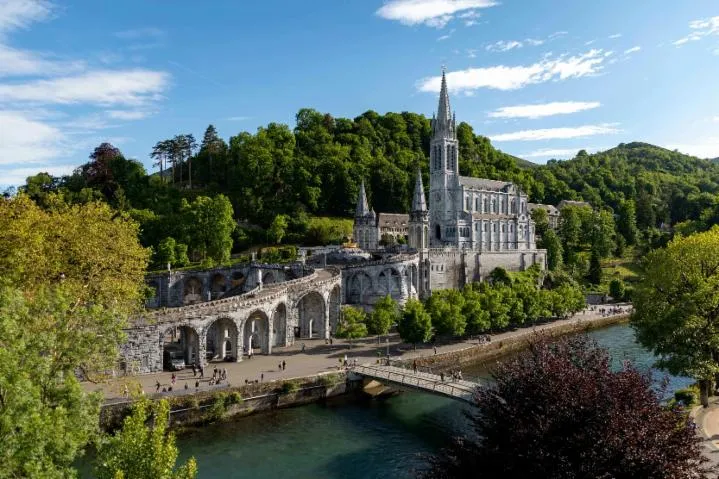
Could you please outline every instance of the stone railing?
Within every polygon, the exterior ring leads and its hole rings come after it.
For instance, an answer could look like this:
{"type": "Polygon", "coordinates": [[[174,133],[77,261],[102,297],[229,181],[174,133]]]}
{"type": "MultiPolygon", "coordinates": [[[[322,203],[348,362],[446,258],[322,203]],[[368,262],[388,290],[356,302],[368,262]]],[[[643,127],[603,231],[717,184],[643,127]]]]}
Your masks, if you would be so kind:
{"type": "Polygon", "coordinates": [[[418,253],[405,254],[403,253],[383,259],[379,260],[364,262],[356,264],[347,265],[343,265],[341,269],[348,269],[361,268],[373,266],[393,264],[409,261],[415,260],[419,257],[418,253]]]}
{"type": "Polygon", "coordinates": [[[140,320],[151,321],[160,323],[185,318],[231,312],[240,309],[251,308],[255,306],[260,306],[264,303],[271,302],[284,295],[290,290],[298,289],[314,282],[313,287],[321,287],[336,281],[341,273],[336,267],[325,268],[332,274],[329,278],[318,280],[319,273],[313,269],[311,274],[303,277],[285,282],[273,284],[260,290],[259,286],[241,295],[175,308],[165,308],[148,312],[140,317],[140,320]]]}

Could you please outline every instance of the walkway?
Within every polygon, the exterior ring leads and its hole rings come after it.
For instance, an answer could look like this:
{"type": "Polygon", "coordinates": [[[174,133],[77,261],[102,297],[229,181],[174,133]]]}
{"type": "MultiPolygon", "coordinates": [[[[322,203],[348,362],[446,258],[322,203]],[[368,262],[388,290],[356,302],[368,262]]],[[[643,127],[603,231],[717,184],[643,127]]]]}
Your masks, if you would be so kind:
{"type": "Polygon", "coordinates": [[[480,384],[462,380],[457,381],[443,380],[440,375],[400,368],[395,366],[365,365],[359,365],[351,368],[352,371],[367,378],[375,379],[386,385],[396,385],[404,389],[411,389],[452,398],[469,403],[473,403],[474,392],[480,384]]]}
{"type": "Polygon", "coordinates": [[[703,451],[705,456],[710,460],[713,467],[719,467],[719,397],[711,397],[708,409],[700,406],[696,407],[692,412],[697,428],[697,432],[702,440],[703,451]]]}
{"type": "MultiPolygon", "coordinates": [[[[332,345],[325,344],[323,339],[303,340],[299,339],[293,346],[274,348],[271,356],[256,355],[250,360],[246,358],[238,363],[228,363],[222,362],[212,363],[205,368],[205,378],[200,381],[200,390],[210,389],[209,382],[214,367],[227,369],[228,383],[232,385],[241,385],[247,380],[261,380],[265,381],[295,378],[313,375],[322,372],[337,371],[345,358],[351,363],[356,359],[358,364],[375,364],[378,355],[385,356],[388,349],[392,359],[406,360],[434,354],[432,345],[421,346],[415,351],[411,345],[402,342],[397,334],[391,334],[380,343],[373,337],[355,340],[351,348],[346,340],[335,339],[332,345]],[[280,371],[279,364],[284,360],[287,367],[280,371]],[[301,350],[304,343],[305,351],[301,350]]],[[[120,377],[101,384],[82,383],[87,391],[102,391],[106,399],[122,398],[125,385],[129,385],[131,389],[138,386],[147,393],[154,393],[158,381],[163,388],[171,386],[171,372],[163,372],[134,376],[120,377]]],[[[524,328],[491,336],[492,343],[520,336],[529,336],[536,331],[542,331],[578,322],[586,323],[605,318],[597,311],[584,310],[571,318],[540,325],[535,328],[524,328]]],[[[477,347],[477,341],[466,340],[445,344],[437,344],[437,353],[439,354],[477,347]]],[[[172,390],[183,389],[187,383],[189,391],[194,391],[195,382],[198,378],[193,377],[192,371],[186,369],[177,373],[176,382],[172,390]]]]}

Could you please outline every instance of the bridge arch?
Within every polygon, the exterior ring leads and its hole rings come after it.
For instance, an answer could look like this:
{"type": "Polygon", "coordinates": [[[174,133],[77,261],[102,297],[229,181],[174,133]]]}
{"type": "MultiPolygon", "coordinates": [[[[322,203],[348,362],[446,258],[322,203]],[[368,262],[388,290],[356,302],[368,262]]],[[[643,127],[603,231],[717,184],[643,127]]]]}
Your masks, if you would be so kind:
{"type": "Polygon", "coordinates": [[[278,347],[283,347],[288,345],[288,337],[287,312],[287,308],[285,303],[279,303],[276,307],[273,313],[272,321],[273,327],[273,346],[278,347]]]}
{"type": "Polygon", "coordinates": [[[181,356],[186,366],[197,364],[203,358],[199,358],[200,350],[200,332],[190,325],[179,325],[175,326],[166,327],[160,330],[159,338],[160,346],[159,350],[162,355],[161,360],[163,364],[163,369],[169,369],[170,365],[167,361],[165,351],[175,353],[179,353],[177,360],[181,356]]]}
{"type": "Polygon", "coordinates": [[[326,337],[327,333],[326,314],[327,310],[324,297],[317,291],[311,291],[302,296],[297,303],[299,334],[301,338],[326,337]]]}
{"type": "Polygon", "coordinates": [[[254,353],[259,349],[262,354],[271,354],[270,335],[270,320],[267,314],[262,309],[257,309],[250,313],[244,323],[243,332],[243,343],[246,354],[254,353]]]}
{"type": "Polygon", "coordinates": [[[402,295],[402,276],[396,268],[390,267],[381,271],[378,277],[378,285],[382,296],[389,294],[394,300],[400,299],[402,295]]]}
{"type": "Polygon", "coordinates": [[[262,281],[263,285],[266,285],[273,284],[277,282],[277,278],[275,272],[271,271],[267,271],[262,277],[262,281]]]}
{"type": "Polygon", "coordinates": [[[347,290],[346,295],[346,302],[349,304],[361,304],[365,302],[367,298],[371,293],[372,287],[372,282],[370,277],[367,273],[360,271],[349,277],[346,283],[347,290]]]}
{"type": "Polygon", "coordinates": [[[186,305],[193,304],[204,301],[203,292],[203,284],[201,279],[195,276],[191,276],[183,280],[183,304],[186,305]]]}
{"type": "Polygon", "coordinates": [[[228,289],[227,286],[228,286],[227,281],[224,275],[220,273],[216,273],[211,277],[210,287],[212,299],[220,299],[228,289]]]}
{"type": "Polygon", "coordinates": [[[238,353],[238,327],[233,319],[226,317],[220,317],[209,325],[206,332],[206,359],[209,361],[217,360],[222,361],[229,360],[236,361],[239,356],[238,353]]]}

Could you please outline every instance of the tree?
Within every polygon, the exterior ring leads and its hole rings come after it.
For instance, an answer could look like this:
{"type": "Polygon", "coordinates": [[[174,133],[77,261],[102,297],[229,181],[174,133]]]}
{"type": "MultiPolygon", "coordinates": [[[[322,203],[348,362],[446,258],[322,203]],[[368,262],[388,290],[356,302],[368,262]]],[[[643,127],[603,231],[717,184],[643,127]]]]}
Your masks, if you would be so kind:
{"type": "Polygon", "coordinates": [[[462,314],[466,320],[466,332],[472,335],[480,334],[486,332],[491,328],[491,322],[489,312],[482,308],[481,299],[481,294],[472,287],[472,285],[468,285],[463,289],[464,303],[462,309],[462,314]]]}
{"type": "Polygon", "coordinates": [[[538,207],[531,211],[530,215],[532,219],[535,223],[535,228],[536,234],[540,237],[544,237],[549,228],[548,214],[546,210],[542,208],[538,207]]]}
{"type": "Polygon", "coordinates": [[[105,438],[98,449],[97,467],[96,472],[99,479],[133,478],[182,479],[194,479],[197,475],[197,466],[193,457],[180,467],[176,469],[176,462],[178,454],[174,434],[168,432],[170,406],[166,399],[152,404],[148,399],[143,398],[135,403],[131,415],[125,418],[123,428],[113,436],[105,438]],[[151,421],[151,426],[146,425],[151,421]]]}
{"type": "Polygon", "coordinates": [[[666,369],[672,374],[689,376],[699,380],[702,391],[702,403],[706,406],[711,382],[719,372],[719,226],[708,231],[684,238],[679,237],[670,242],[666,248],[650,252],[646,257],[643,277],[631,296],[636,310],[632,318],[632,323],[640,343],[651,350],[659,357],[658,366],[666,369]]]}
{"type": "Polygon", "coordinates": [[[342,306],[341,319],[337,327],[335,334],[336,337],[349,339],[350,349],[352,346],[352,340],[364,337],[366,337],[368,333],[366,323],[365,325],[366,316],[365,312],[359,309],[349,306],[342,306]]]}
{"type": "Polygon", "coordinates": [[[288,226],[288,215],[277,215],[272,222],[269,229],[268,233],[272,240],[276,244],[280,244],[286,233],[288,226]]]}
{"type": "Polygon", "coordinates": [[[233,217],[233,211],[230,201],[223,195],[218,195],[213,198],[202,196],[197,197],[191,204],[183,199],[182,211],[184,218],[183,223],[186,241],[195,256],[205,259],[208,258],[218,263],[227,262],[230,258],[230,253],[232,245],[232,232],[236,226],[233,217]]]}
{"type": "Polygon", "coordinates": [[[494,383],[476,391],[476,413],[469,416],[474,434],[456,441],[453,446],[432,460],[433,467],[426,477],[439,478],[475,478],[480,470],[482,478],[540,477],[555,478],[596,477],[708,478],[709,470],[705,467],[700,442],[690,425],[689,418],[665,407],[662,401],[662,391],[654,391],[650,375],[643,374],[627,362],[620,371],[612,371],[609,355],[585,336],[574,336],[555,341],[540,337],[515,358],[500,363],[492,372],[494,383]],[[511,428],[507,423],[508,416],[512,418],[511,428]]]}
{"type": "Polygon", "coordinates": [[[96,372],[108,370],[114,366],[127,318],[136,312],[142,303],[148,254],[137,242],[138,226],[125,215],[114,211],[104,203],[69,206],[56,198],[52,210],[42,210],[24,194],[0,202],[0,348],[0,454],[3,459],[3,474],[14,477],[65,477],[71,475],[73,461],[98,431],[100,396],[86,393],[77,378],[78,372],[91,379],[96,372]]]}
{"type": "Polygon", "coordinates": [[[175,239],[171,237],[167,237],[160,242],[157,249],[156,256],[156,263],[161,266],[164,266],[168,264],[173,265],[176,261],[176,249],[177,245],[175,239]]]}
{"type": "Polygon", "coordinates": [[[377,335],[378,343],[380,340],[380,336],[388,333],[392,325],[399,322],[400,313],[397,305],[390,295],[387,295],[375,303],[373,311],[368,316],[366,321],[369,333],[377,335]]]}
{"type": "Polygon", "coordinates": [[[432,325],[438,335],[461,336],[464,334],[467,322],[463,313],[464,301],[464,297],[460,291],[452,289],[434,291],[426,303],[426,309],[432,320],[432,325]]]}
{"type": "Polygon", "coordinates": [[[600,255],[597,251],[593,249],[590,256],[590,261],[588,274],[588,278],[589,282],[595,285],[599,285],[601,283],[603,274],[601,263],[600,255]]]}
{"type": "Polygon", "coordinates": [[[563,250],[561,241],[558,235],[553,230],[549,230],[541,237],[540,247],[547,250],[547,266],[549,270],[554,271],[561,267],[563,260],[563,250]]]}
{"type": "Polygon", "coordinates": [[[512,280],[508,273],[504,268],[500,267],[496,267],[490,272],[489,279],[492,284],[500,285],[505,285],[509,286],[512,284],[512,280]]]}
{"type": "Polygon", "coordinates": [[[617,229],[628,245],[632,245],[636,243],[638,230],[637,232],[636,206],[635,203],[632,199],[623,201],[619,204],[618,213],[617,229]]]}
{"type": "Polygon", "coordinates": [[[416,350],[416,343],[425,343],[429,341],[432,335],[432,328],[431,317],[425,310],[421,302],[415,299],[409,299],[405,304],[400,321],[398,325],[398,331],[402,340],[412,344],[416,350]]]}
{"type": "Polygon", "coordinates": [[[187,266],[190,262],[188,255],[188,246],[183,243],[176,243],[175,250],[175,264],[179,267],[187,266]]]}
{"type": "Polygon", "coordinates": [[[598,253],[601,258],[608,257],[613,251],[616,245],[615,238],[615,225],[613,217],[610,212],[605,210],[598,212],[592,212],[591,219],[587,218],[587,221],[583,222],[583,230],[593,231],[590,240],[591,248],[598,253]]]}
{"type": "Polygon", "coordinates": [[[609,289],[609,293],[611,297],[618,301],[623,299],[625,295],[625,287],[624,283],[621,279],[615,278],[610,282],[609,289]]]}

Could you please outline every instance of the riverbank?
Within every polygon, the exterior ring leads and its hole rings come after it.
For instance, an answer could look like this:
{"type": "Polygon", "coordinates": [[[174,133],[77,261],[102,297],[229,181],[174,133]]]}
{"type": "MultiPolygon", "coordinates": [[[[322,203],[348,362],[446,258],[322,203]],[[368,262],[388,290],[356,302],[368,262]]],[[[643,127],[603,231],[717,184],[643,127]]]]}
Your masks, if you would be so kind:
{"type": "MultiPolygon", "coordinates": [[[[384,344],[372,338],[356,341],[353,347],[340,340],[328,345],[322,340],[305,341],[305,349],[300,343],[269,356],[260,356],[237,363],[219,363],[209,365],[206,369],[207,379],[200,379],[187,370],[177,373],[172,392],[151,394],[152,399],[168,399],[171,404],[171,424],[174,428],[204,424],[232,417],[240,417],[281,408],[297,406],[347,394],[361,388],[361,381],[351,381],[339,366],[345,357],[360,364],[374,362],[389,349],[391,356],[407,367],[416,360],[418,364],[436,371],[495,360],[523,349],[536,332],[557,336],[610,326],[627,320],[628,312],[607,316],[596,311],[586,310],[571,318],[493,335],[491,342],[479,344],[475,341],[461,341],[437,346],[436,351],[431,345],[415,350],[410,345],[402,343],[397,335],[391,335],[384,344]],[[227,369],[227,381],[220,385],[209,386],[212,367],[227,369]],[[279,367],[284,360],[286,368],[279,367]]],[[[132,401],[121,396],[126,386],[129,390],[152,391],[172,385],[170,372],[140,376],[120,378],[101,385],[86,385],[86,389],[102,391],[107,399],[101,414],[101,424],[104,430],[112,430],[118,427],[129,412],[132,401]]]]}

